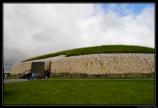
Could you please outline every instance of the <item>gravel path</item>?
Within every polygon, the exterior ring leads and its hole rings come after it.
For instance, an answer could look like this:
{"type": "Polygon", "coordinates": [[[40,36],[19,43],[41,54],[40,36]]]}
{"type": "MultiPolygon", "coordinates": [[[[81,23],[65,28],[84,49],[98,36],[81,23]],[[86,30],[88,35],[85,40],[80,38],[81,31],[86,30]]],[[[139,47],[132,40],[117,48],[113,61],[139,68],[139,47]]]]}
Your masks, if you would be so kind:
{"type": "Polygon", "coordinates": [[[18,82],[29,81],[28,79],[6,79],[5,78],[4,83],[11,83],[18,82]]]}
{"type": "MultiPolygon", "coordinates": [[[[155,80],[153,79],[39,79],[42,80],[155,80]]],[[[6,79],[5,78],[4,83],[8,83],[21,82],[28,81],[30,80],[24,79],[6,79]]],[[[36,78],[35,80],[37,80],[36,78]]]]}
{"type": "MultiPolygon", "coordinates": [[[[153,79],[46,79],[49,80],[155,80],[153,79]]],[[[47,80],[45,79],[39,79],[42,80],[47,80]]]]}

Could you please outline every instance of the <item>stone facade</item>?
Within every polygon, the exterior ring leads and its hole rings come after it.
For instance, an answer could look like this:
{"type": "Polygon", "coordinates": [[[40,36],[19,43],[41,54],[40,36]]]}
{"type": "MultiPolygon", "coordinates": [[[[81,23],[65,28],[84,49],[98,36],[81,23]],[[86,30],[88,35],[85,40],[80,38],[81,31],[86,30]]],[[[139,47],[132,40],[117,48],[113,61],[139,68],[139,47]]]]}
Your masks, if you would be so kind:
{"type": "Polygon", "coordinates": [[[29,70],[31,70],[31,63],[33,62],[24,62],[22,63],[18,63],[13,65],[11,69],[11,74],[17,74],[25,72],[29,70]]]}
{"type": "Polygon", "coordinates": [[[155,58],[153,53],[122,53],[114,54],[108,53],[110,54],[93,54],[77,56],[65,57],[63,56],[47,58],[48,59],[37,60],[26,62],[21,63],[13,65],[11,72],[11,74],[17,74],[26,70],[31,69],[31,62],[41,61],[45,62],[45,70],[50,70],[52,74],[53,73],[77,73],[96,74],[116,74],[135,73],[154,73],[155,58]]]}
{"type": "Polygon", "coordinates": [[[73,73],[77,73],[96,74],[108,74],[112,73],[115,74],[134,73],[153,73],[154,71],[154,54],[94,54],[90,55],[87,55],[71,57],[62,58],[62,59],[51,60],[51,72],[54,73],[66,73],[64,72],[73,73]]]}

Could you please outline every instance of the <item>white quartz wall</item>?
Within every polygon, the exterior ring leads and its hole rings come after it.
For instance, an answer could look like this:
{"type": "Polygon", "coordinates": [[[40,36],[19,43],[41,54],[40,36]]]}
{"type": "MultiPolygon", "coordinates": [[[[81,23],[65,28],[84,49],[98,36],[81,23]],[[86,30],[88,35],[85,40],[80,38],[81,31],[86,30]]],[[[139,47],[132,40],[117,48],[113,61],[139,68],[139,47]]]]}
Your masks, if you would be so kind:
{"type": "Polygon", "coordinates": [[[96,74],[107,74],[114,73],[118,74],[127,73],[153,73],[154,71],[154,54],[136,53],[126,53],[122,54],[98,54],[86,55],[62,58],[61,59],[51,60],[51,72],[54,73],[79,73],[96,74]]]}
{"type": "Polygon", "coordinates": [[[29,61],[30,62],[24,62],[12,65],[11,74],[17,74],[22,73],[28,70],[31,70],[31,63],[33,62],[37,62],[41,61],[45,62],[45,70],[49,70],[53,73],[78,73],[97,74],[106,74],[115,73],[119,74],[128,73],[153,73],[155,69],[154,68],[155,62],[154,64],[155,59],[154,58],[154,54],[150,53],[122,53],[118,54],[94,54],[77,56],[67,57],[61,56],[57,57],[53,57],[45,59],[29,61]],[[50,64],[51,61],[51,66],[50,64]]]}

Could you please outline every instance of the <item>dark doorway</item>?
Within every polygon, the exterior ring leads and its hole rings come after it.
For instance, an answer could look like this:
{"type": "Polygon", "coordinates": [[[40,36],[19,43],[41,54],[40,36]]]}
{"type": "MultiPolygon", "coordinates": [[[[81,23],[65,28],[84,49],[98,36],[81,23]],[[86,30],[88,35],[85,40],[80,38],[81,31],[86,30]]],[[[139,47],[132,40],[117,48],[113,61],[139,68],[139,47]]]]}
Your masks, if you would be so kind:
{"type": "Polygon", "coordinates": [[[30,72],[35,74],[35,78],[37,78],[37,77],[42,75],[43,73],[44,75],[45,69],[44,71],[45,62],[32,62],[31,70],[32,71],[30,72]]]}

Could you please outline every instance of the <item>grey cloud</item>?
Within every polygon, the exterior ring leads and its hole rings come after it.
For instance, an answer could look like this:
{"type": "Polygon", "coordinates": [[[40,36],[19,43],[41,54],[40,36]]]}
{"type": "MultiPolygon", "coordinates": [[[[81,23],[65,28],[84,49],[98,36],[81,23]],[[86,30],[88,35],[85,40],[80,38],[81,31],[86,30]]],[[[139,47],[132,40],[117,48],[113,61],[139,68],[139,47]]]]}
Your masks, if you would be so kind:
{"type": "Polygon", "coordinates": [[[19,50],[15,49],[11,49],[5,48],[4,51],[4,55],[3,53],[4,59],[4,72],[10,72],[11,66],[16,63],[20,62],[25,59],[27,58],[26,54],[22,52],[19,50]]]}
{"type": "Polygon", "coordinates": [[[4,63],[12,63],[19,62],[25,59],[26,59],[27,55],[23,52],[22,51],[17,49],[5,48],[4,51],[4,59],[5,59],[4,63]]]}
{"type": "Polygon", "coordinates": [[[41,33],[38,33],[32,36],[32,37],[36,42],[36,40],[39,41],[46,41],[47,42],[52,39],[52,36],[49,34],[42,32],[44,33],[39,32],[41,33]]]}

